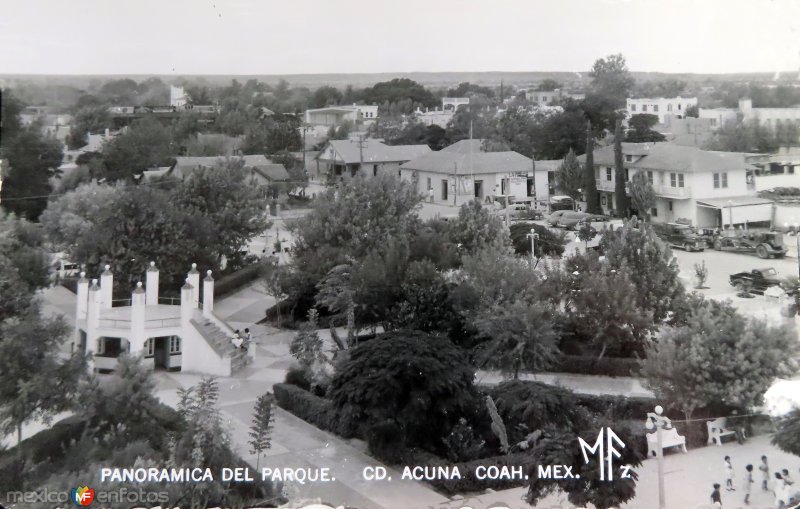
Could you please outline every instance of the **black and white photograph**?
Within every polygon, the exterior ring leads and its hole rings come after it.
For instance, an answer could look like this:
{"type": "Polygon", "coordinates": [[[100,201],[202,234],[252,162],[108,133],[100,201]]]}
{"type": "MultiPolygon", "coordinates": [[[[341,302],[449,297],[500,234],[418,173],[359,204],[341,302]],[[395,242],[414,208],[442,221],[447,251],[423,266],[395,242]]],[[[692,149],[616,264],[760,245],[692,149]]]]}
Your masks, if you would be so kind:
{"type": "Polygon", "coordinates": [[[800,0],[2,0],[0,15],[0,509],[800,509],[800,0]]]}

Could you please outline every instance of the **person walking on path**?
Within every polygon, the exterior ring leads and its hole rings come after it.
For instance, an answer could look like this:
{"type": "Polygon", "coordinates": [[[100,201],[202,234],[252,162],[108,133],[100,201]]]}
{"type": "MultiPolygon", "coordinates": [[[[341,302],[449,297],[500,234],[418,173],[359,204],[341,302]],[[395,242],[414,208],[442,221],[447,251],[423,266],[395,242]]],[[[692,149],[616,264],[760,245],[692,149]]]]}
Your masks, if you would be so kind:
{"type": "Polygon", "coordinates": [[[762,464],[758,467],[762,474],[762,491],[768,491],[769,473],[769,468],[767,458],[767,456],[761,456],[762,464]]]}
{"type": "Polygon", "coordinates": [[[744,500],[745,505],[749,505],[750,503],[751,486],[754,482],[753,477],[753,464],[749,464],[745,466],[746,472],[744,478],[744,491],[745,495],[744,500]]]}
{"type": "Polygon", "coordinates": [[[735,488],[733,486],[733,481],[734,471],[732,465],[731,460],[729,456],[724,456],[724,464],[726,480],[726,491],[735,491],[735,488]]]}
{"type": "Polygon", "coordinates": [[[713,490],[710,496],[713,508],[722,508],[721,499],[721,495],[719,490],[720,488],[720,484],[714,482],[713,486],[713,490]]]}

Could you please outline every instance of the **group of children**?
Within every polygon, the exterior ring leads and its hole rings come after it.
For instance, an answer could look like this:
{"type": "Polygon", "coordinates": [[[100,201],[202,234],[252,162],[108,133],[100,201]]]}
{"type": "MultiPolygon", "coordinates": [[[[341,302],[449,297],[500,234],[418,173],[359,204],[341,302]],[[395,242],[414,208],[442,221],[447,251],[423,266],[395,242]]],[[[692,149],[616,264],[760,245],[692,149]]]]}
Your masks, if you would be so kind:
{"type": "MultiPolygon", "coordinates": [[[[789,473],[788,469],[783,469],[779,472],[775,472],[773,489],[775,496],[775,507],[788,507],[793,498],[798,497],[793,486],[794,482],[789,473]]],[[[744,504],[750,505],[751,485],[756,482],[753,477],[754,466],[748,463],[745,468],[745,474],[743,480],[744,504]]],[[[769,491],[770,473],[767,457],[762,455],[761,463],[758,467],[761,475],[761,485],[763,491],[769,491]]],[[[736,491],[733,481],[734,477],[734,470],[729,456],[724,457],[724,466],[727,491],[736,491]]],[[[714,483],[711,498],[712,506],[722,508],[720,489],[720,484],[714,483]]]]}

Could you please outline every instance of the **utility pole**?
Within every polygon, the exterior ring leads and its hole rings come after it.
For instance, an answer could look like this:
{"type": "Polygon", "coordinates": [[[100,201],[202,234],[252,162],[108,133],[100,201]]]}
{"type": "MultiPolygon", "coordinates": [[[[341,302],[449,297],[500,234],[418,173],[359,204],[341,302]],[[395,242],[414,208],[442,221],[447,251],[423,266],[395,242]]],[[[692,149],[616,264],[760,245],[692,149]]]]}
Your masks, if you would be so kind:
{"type": "Polygon", "coordinates": [[[359,171],[363,171],[363,150],[365,141],[363,135],[359,134],[360,135],[357,135],[358,140],[357,142],[359,146],[359,171]]]}

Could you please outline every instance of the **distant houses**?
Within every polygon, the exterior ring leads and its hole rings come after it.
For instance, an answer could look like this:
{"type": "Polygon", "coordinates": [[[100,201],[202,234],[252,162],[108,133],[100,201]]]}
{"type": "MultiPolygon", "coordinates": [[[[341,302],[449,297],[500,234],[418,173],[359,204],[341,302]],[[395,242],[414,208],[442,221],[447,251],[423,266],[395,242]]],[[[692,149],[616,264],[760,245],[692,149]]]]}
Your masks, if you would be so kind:
{"type": "Polygon", "coordinates": [[[169,176],[184,179],[196,172],[204,169],[213,168],[227,160],[243,162],[243,169],[249,173],[258,184],[265,185],[289,181],[289,174],[283,165],[274,163],[262,155],[244,155],[227,158],[223,157],[178,157],[173,165],[168,170],[160,169],[146,171],[144,175],[145,180],[162,176],[169,176]]]}

